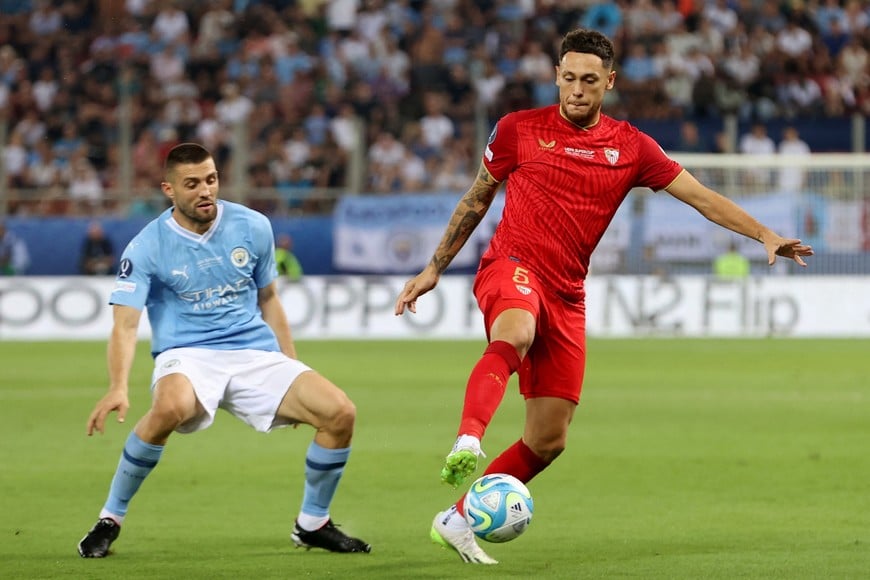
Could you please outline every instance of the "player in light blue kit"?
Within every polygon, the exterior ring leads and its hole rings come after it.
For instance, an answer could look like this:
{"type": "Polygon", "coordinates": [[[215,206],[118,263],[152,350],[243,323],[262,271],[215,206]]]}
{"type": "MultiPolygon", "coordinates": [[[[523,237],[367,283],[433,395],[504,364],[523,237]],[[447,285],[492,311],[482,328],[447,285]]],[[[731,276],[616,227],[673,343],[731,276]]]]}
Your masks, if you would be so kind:
{"type": "Polygon", "coordinates": [[[94,526],[77,546],[81,557],[101,558],[109,554],[112,542],[118,537],[132,497],[158,462],[171,432],[188,433],[208,428],[220,407],[259,431],[300,423],[310,424],[317,430],[305,457],[305,480],[302,504],[291,537],[296,546],[321,548],[337,552],[370,552],[369,544],[341,532],[331,521],[329,508],[349,456],[356,408],[343,391],[296,358],[292,334],[276,290],[273,232],[268,218],[241,205],[218,200],[219,178],[212,155],[200,145],[189,143],[176,146],[167,155],[162,189],[174,206],[143,228],[124,250],[111,299],[114,324],[108,344],[109,391],[95,406],[87,422],[87,435],[103,431],[108,414],[117,410],[119,423],[124,421],[129,408],[128,383],[142,310],[146,307],[152,329],[152,353],[155,358],[151,409],[139,420],[126,442],[105,503],[94,526]]]}

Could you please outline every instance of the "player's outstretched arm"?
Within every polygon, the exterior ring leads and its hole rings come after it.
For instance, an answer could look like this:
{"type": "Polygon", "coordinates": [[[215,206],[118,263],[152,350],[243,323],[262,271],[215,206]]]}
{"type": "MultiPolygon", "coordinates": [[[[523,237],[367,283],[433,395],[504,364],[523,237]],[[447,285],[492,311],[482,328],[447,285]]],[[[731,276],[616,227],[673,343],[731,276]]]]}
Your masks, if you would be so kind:
{"type": "Polygon", "coordinates": [[[406,308],[416,314],[416,299],[435,287],[443,273],[467,241],[490,207],[500,184],[490,174],[482,162],[472,185],[457,204],[438,246],[430,262],[423,271],[406,283],[396,302],[395,315],[402,315],[406,308]]]}
{"type": "Polygon", "coordinates": [[[709,220],[730,230],[760,242],[765,246],[770,266],[774,263],[777,256],[788,258],[805,267],[806,263],[802,257],[813,255],[811,246],[802,244],[800,239],[784,238],[759,222],[742,208],[732,201],[702,184],[685,169],[666,189],[674,197],[692,206],[709,220]]]}
{"type": "Polygon", "coordinates": [[[113,411],[117,411],[119,424],[124,422],[129,408],[128,389],[128,377],[134,360],[138,328],[141,312],[135,308],[127,306],[113,305],[113,326],[107,349],[107,363],[110,382],[109,390],[96,404],[88,419],[86,431],[89,437],[96,431],[103,433],[107,416],[113,411]]]}

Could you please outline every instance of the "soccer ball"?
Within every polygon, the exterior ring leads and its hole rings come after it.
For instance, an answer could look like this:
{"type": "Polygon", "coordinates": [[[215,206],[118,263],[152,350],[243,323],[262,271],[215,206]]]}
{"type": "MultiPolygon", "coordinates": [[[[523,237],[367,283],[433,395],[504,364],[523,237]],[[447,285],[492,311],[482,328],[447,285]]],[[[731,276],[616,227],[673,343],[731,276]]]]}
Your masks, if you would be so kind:
{"type": "Polygon", "coordinates": [[[533,512],[533,500],[527,487],[516,478],[507,474],[498,473],[483,475],[473,483],[465,497],[463,506],[466,520],[477,537],[489,542],[500,543],[515,539],[525,531],[531,520],[533,512]]]}

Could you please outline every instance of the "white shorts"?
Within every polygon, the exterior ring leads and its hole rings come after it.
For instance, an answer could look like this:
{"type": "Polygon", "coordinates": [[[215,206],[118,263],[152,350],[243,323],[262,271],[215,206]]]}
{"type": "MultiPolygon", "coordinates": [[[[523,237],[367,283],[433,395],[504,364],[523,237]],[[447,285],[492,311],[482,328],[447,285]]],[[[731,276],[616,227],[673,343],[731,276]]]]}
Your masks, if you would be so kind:
{"type": "Polygon", "coordinates": [[[204,429],[212,424],[217,409],[222,408],[260,432],[269,432],[272,428],[290,425],[291,421],[276,416],[279,405],[293,382],[301,373],[311,370],[308,366],[279,352],[252,350],[236,350],[232,351],[197,348],[177,348],[165,351],[156,357],[151,389],[166,375],[177,373],[183,374],[190,380],[197,398],[205,412],[179,426],[176,430],[180,433],[190,433],[204,429]]]}

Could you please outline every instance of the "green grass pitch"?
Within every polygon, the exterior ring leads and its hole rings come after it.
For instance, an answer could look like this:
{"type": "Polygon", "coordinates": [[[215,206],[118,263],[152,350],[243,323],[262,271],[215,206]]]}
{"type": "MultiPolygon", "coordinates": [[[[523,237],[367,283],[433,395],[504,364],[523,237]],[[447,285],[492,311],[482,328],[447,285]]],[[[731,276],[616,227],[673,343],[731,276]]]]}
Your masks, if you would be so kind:
{"type": "MultiPolygon", "coordinates": [[[[194,435],[173,435],[162,462],[136,496],[113,555],[103,560],[82,560],[75,544],[96,520],[127,433],[146,409],[151,361],[142,342],[133,375],[128,423],[109,422],[105,436],[85,437],[85,419],[105,388],[104,343],[0,343],[0,579],[234,578],[439,579],[494,578],[760,578],[868,578],[870,563],[870,340],[590,340],[586,385],[565,453],[530,485],[536,510],[529,531],[512,543],[484,546],[501,564],[489,568],[470,566],[429,542],[428,531],[434,513],[448,505],[457,495],[437,480],[442,460],[454,440],[466,375],[483,348],[483,342],[299,342],[300,357],[342,386],[358,405],[358,419],[353,454],[333,507],[333,517],[347,531],[374,545],[370,555],[342,555],[294,549],[288,537],[301,497],[303,456],[312,434],[307,426],[260,435],[222,412],[211,429],[194,435]]],[[[524,407],[513,383],[483,443],[492,457],[519,437],[524,407]]]]}

